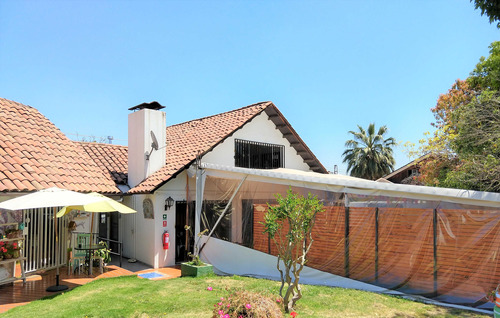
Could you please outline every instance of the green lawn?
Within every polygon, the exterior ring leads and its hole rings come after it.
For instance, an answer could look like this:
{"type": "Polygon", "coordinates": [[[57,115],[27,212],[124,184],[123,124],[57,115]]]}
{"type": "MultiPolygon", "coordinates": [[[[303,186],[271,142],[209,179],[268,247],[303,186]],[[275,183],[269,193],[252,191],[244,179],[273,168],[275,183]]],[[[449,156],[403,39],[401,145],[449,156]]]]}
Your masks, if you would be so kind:
{"type": "MultiPolygon", "coordinates": [[[[39,300],[10,310],[0,317],[146,317],[210,317],[215,304],[220,298],[228,296],[228,290],[243,289],[270,295],[278,295],[279,282],[235,276],[231,277],[180,278],[167,280],[155,281],[130,276],[116,278],[100,279],[62,294],[39,300]],[[212,287],[212,291],[207,290],[208,285],[212,287]]],[[[302,285],[303,295],[296,308],[299,317],[445,317],[489,317],[477,313],[427,305],[394,297],[347,289],[306,285],[302,285]]]]}

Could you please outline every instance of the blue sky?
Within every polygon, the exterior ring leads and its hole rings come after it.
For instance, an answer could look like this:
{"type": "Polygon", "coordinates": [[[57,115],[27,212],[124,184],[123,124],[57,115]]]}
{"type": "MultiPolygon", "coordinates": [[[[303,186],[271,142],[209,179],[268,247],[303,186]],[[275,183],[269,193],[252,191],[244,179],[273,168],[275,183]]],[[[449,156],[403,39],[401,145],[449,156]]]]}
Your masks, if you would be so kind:
{"type": "MultiPolygon", "coordinates": [[[[341,173],[345,173],[341,155],[350,130],[355,130],[358,124],[364,127],[373,122],[378,126],[387,125],[391,136],[402,142],[417,142],[425,131],[431,131],[432,109],[440,93],[446,92],[457,78],[466,78],[481,56],[488,56],[488,44],[499,39],[500,31],[467,0],[292,1],[3,1],[0,6],[0,96],[37,108],[69,137],[75,140],[76,134],[100,137],[113,136],[116,144],[127,144],[127,117],[130,107],[155,100],[166,106],[167,124],[174,124],[242,107],[260,101],[272,100],[329,171],[337,164],[341,173]]],[[[398,167],[410,161],[399,147],[394,151],[398,167]]]]}

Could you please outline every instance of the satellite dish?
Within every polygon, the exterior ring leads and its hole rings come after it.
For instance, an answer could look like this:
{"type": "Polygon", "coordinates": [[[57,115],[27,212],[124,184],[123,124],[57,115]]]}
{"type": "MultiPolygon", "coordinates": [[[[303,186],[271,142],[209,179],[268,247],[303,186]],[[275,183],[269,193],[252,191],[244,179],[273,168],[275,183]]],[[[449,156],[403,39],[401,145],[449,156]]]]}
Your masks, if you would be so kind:
{"type": "Polygon", "coordinates": [[[153,131],[150,131],[150,133],[152,140],[152,145],[151,143],[152,149],[157,150],[158,150],[158,146],[159,147],[157,139],[153,131]]]}
{"type": "Polygon", "coordinates": [[[150,131],[150,133],[152,141],[151,146],[152,148],[148,155],[147,153],[146,156],[146,160],[149,160],[150,156],[153,151],[154,150],[158,150],[159,147],[157,139],[153,131],[150,131]]]}

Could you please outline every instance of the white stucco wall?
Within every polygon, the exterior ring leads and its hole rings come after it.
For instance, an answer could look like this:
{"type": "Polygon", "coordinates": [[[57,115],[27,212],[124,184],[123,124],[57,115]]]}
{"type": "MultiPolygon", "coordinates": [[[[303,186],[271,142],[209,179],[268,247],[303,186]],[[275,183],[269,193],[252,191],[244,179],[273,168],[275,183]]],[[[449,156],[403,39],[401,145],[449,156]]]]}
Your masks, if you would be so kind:
{"type": "MultiPolygon", "coordinates": [[[[123,244],[123,256],[130,258],[136,258],[135,253],[135,221],[137,217],[137,213],[132,214],[125,214],[121,216],[119,227],[120,234],[119,235],[121,240],[123,244]]],[[[135,205],[134,201],[136,196],[125,196],[122,203],[130,207],[135,209],[135,205]]]]}
{"type": "MultiPolygon", "coordinates": [[[[124,245],[124,255],[127,257],[132,257],[155,268],[167,266],[171,266],[175,264],[175,229],[176,215],[175,204],[165,212],[165,201],[169,196],[175,201],[182,201],[186,200],[186,172],[183,172],[163,186],[152,195],[135,195],[128,197],[124,200],[125,204],[137,210],[137,214],[123,215],[121,226],[121,235],[124,245]],[[153,201],[154,213],[154,219],[145,219],[143,212],[143,199],[149,198],[153,201]],[[163,250],[162,235],[165,230],[169,232],[170,236],[170,246],[169,250],[163,250]],[[167,226],[163,227],[163,215],[167,214],[167,226]]],[[[195,188],[194,180],[191,179],[189,183],[193,192],[195,188]]],[[[188,200],[194,200],[194,196],[188,200]]]]}
{"type": "Polygon", "coordinates": [[[151,219],[145,219],[143,211],[143,200],[147,198],[151,199],[153,202],[153,208],[157,208],[154,195],[134,195],[126,199],[128,200],[127,205],[136,210],[137,213],[129,215],[125,215],[122,219],[122,228],[123,234],[122,238],[124,245],[124,255],[127,257],[131,257],[144,263],[151,265],[153,265],[155,247],[154,242],[155,234],[153,230],[155,220],[151,219]]]}
{"type": "Polygon", "coordinates": [[[187,188],[186,185],[189,182],[189,188],[190,192],[188,200],[191,201],[195,199],[193,192],[195,189],[195,185],[194,178],[189,178],[188,182],[187,178],[187,172],[184,171],[165,185],[155,192],[156,199],[158,203],[158,207],[155,211],[155,224],[154,228],[157,238],[155,252],[155,268],[157,267],[170,266],[175,264],[175,251],[176,243],[175,236],[176,214],[176,209],[175,202],[180,201],[185,201],[187,188]],[[170,247],[168,251],[163,250],[163,245],[161,239],[162,234],[165,230],[169,232],[170,236],[170,247]],[[165,212],[164,206],[165,200],[170,196],[174,201],[174,205],[165,212]],[[163,214],[167,214],[167,227],[163,227],[163,214]]]}
{"type": "Polygon", "coordinates": [[[284,137],[280,131],[276,128],[275,124],[271,121],[266,113],[263,112],[242,128],[234,133],[231,137],[227,138],[224,142],[215,147],[214,150],[208,153],[202,158],[202,162],[218,164],[228,166],[234,166],[234,139],[240,139],[281,145],[285,146],[285,168],[307,171],[311,171],[309,166],[303,161],[302,157],[298,155],[296,151],[284,137]]]}

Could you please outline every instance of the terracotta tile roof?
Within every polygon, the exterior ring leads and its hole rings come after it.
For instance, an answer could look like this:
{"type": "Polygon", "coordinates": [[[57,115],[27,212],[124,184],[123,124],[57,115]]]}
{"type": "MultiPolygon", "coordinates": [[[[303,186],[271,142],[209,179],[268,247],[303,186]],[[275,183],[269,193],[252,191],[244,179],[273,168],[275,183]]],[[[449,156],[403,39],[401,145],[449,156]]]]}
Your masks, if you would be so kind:
{"type": "Polygon", "coordinates": [[[102,173],[101,169],[94,163],[83,149],[78,144],[70,140],[53,124],[36,109],[7,99],[0,98],[0,192],[30,192],[54,186],[81,192],[120,193],[112,179],[102,173]]]}
{"type": "Polygon", "coordinates": [[[128,157],[128,150],[127,146],[89,142],[79,142],[80,145],[86,152],[96,163],[104,173],[114,180],[115,184],[127,185],[128,157]]]}
{"type": "Polygon", "coordinates": [[[272,121],[277,124],[282,124],[280,130],[289,141],[294,143],[299,154],[309,163],[313,170],[326,173],[326,170],[296,133],[290,125],[272,102],[262,102],[231,111],[167,127],[166,165],[139,184],[128,192],[132,194],[137,193],[149,193],[154,191],[165,183],[171,178],[193,163],[196,158],[197,154],[203,155],[208,152],[252,119],[263,111],[266,111],[272,121]]]}

